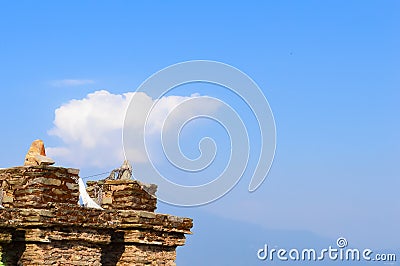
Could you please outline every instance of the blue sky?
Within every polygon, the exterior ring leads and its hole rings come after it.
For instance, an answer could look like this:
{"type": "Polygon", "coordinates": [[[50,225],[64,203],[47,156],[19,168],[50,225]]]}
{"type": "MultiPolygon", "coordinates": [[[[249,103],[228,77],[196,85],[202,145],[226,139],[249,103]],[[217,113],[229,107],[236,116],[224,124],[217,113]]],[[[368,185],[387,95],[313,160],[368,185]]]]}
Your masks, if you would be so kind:
{"type": "MultiPolygon", "coordinates": [[[[331,245],[340,236],[345,236],[353,247],[395,250],[400,258],[400,201],[398,192],[400,187],[400,125],[399,121],[400,107],[400,32],[399,3],[395,1],[269,1],[258,3],[201,1],[195,5],[183,2],[85,1],[19,1],[0,4],[0,74],[2,95],[0,102],[2,117],[0,168],[21,165],[30,142],[41,137],[48,147],[66,147],[65,139],[48,133],[55,128],[56,110],[74,99],[80,101],[96,91],[107,90],[112,96],[135,91],[144,80],[157,71],[175,63],[197,59],[221,61],[238,68],[250,76],[260,87],[268,100],[274,115],[277,129],[277,146],[275,160],[267,179],[255,193],[246,192],[256,160],[252,157],[249,163],[250,169],[231,192],[216,202],[201,207],[185,208],[159,203],[158,211],[193,217],[195,226],[186,246],[178,249],[178,265],[258,265],[255,252],[266,243],[279,246],[314,247],[331,245]]],[[[254,140],[252,148],[257,151],[257,136],[254,119],[244,105],[231,94],[210,86],[192,84],[170,92],[170,96],[189,96],[194,93],[216,97],[232,104],[242,116],[254,140]]],[[[183,135],[182,147],[189,157],[197,157],[196,140],[208,133],[222,143],[216,169],[210,168],[207,176],[196,176],[206,179],[225,162],[226,134],[218,126],[206,124],[183,135]]],[[[110,165],[96,166],[88,163],[91,156],[108,154],[94,149],[82,155],[80,168],[83,176],[99,173],[119,166],[110,153],[110,165]]],[[[66,126],[81,117],[79,113],[60,123],[66,126]]],[[[69,148],[85,152],[81,142],[74,142],[69,148]]],[[[166,172],[183,179],[185,175],[166,168],[166,172]]],[[[68,161],[60,157],[56,162],[67,167],[68,161]]],[[[115,131],[110,135],[118,140],[119,132],[115,131]]],[[[85,125],[97,129],[97,123],[85,125]]]]}

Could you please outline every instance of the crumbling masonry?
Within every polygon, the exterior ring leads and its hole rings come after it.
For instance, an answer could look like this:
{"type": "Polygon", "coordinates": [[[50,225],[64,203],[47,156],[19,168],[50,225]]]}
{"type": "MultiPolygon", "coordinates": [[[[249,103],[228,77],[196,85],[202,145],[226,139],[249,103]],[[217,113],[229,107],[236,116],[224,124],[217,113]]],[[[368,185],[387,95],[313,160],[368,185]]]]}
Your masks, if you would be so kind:
{"type": "Polygon", "coordinates": [[[185,234],[191,234],[192,219],[154,213],[156,207],[155,186],[146,186],[134,180],[106,180],[88,183],[88,193],[104,210],[84,208],[78,205],[79,195],[78,176],[79,170],[42,164],[37,166],[24,166],[4,169],[0,169],[0,204],[5,208],[0,208],[0,251],[2,255],[2,262],[6,265],[89,265],[175,265],[176,247],[185,244],[185,234]]]}

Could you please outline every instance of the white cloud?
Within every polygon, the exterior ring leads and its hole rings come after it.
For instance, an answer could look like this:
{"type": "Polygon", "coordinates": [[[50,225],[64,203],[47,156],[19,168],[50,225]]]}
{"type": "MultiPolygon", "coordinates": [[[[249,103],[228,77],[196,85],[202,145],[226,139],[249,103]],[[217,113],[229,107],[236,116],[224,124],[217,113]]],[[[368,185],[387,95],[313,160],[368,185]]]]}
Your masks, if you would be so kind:
{"type": "Polygon", "coordinates": [[[63,87],[78,86],[92,84],[96,83],[95,82],[94,80],[86,79],[64,79],[60,80],[54,80],[50,82],[51,85],[55,87],[63,87]]]}
{"type": "MultiPolygon", "coordinates": [[[[100,168],[118,165],[122,162],[123,157],[122,133],[124,122],[125,114],[132,97],[137,97],[134,102],[140,105],[138,110],[144,110],[130,117],[129,126],[129,132],[134,132],[134,136],[130,148],[130,154],[134,154],[132,163],[143,163],[145,156],[144,152],[140,147],[140,143],[143,139],[143,125],[147,116],[146,110],[154,104],[155,106],[148,122],[152,130],[148,134],[153,134],[160,131],[164,120],[169,113],[180,103],[193,97],[198,97],[198,95],[193,95],[189,97],[177,96],[168,96],[155,100],[143,92],[138,93],[130,92],[122,94],[113,94],[105,90],[101,90],[88,94],[85,98],[71,100],[55,110],[54,126],[49,132],[49,134],[60,138],[64,144],[60,147],[47,147],[47,154],[56,160],[58,164],[69,165],[75,167],[84,167],[95,166],[100,168]]],[[[193,110],[185,110],[185,115],[188,111],[193,112],[205,109],[209,111],[213,111],[218,109],[214,102],[207,106],[203,106],[191,107],[193,110]]]]}

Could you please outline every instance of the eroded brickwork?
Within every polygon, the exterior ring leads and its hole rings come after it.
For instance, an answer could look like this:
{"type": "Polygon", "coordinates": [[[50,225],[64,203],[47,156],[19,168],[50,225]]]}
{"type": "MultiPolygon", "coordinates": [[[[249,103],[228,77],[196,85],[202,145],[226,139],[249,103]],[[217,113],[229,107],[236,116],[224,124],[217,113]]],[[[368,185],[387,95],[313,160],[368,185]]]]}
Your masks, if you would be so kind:
{"type": "MultiPolygon", "coordinates": [[[[153,213],[156,206],[156,199],[153,194],[147,192],[149,188],[136,181],[130,180],[113,180],[99,181],[103,191],[101,204],[106,210],[90,209],[78,206],[79,193],[78,180],[78,170],[48,166],[31,166],[29,167],[18,167],[0,170],[0,191],[2,198],[2,204],[5,208],[0,210],[0,246],[2,254],[2,261],[7,265],[122,265],[175,265],[176,247],[185,244],[185,234],[189,234],[193,224],[191,219],[162,214],[153,213]]],[[[100,185],[93,182],[90,187],[100,185]]]]}
{"type": "Polygon", "coordinates": [[[147,186],[135,180],[103,180],[99,181],[91,181],[87,182],[87,192],[97,203],[105,209],[127,209],[144,210],[153,212],[156,208],[157,198],[152,194],[148,192],[150,189],[155,192],[156,186],[147,186]]]}

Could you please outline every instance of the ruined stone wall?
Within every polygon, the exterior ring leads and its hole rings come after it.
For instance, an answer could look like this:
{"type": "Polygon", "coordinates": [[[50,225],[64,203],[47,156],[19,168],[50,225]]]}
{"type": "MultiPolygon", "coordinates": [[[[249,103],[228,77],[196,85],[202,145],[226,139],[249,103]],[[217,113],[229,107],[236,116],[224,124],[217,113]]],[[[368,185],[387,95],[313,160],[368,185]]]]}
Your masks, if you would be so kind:
{"type": "Polygon", "coordinates": [[[87,181],[87,191],[91,198],[95,200],[99,205],[105,209],[125,209],[144,210],[153,212],[156,208],[157,199],[154,194],[156,190],[156,186],[147,186],[135,180],[102,180],[98,181],[87,181]]]}
{"type": "Polygon", "coordinates": [[[7,260],[6,265],[61,265],[65,266],[82,265],[93,265],[91,266],[112,265],[175,265],[176,252],[174,247],[153,246],[144,244],[126,245],[120,243],[109,245],[90,244],[80,241],[53,241],[50,243],[27,243],[23,245],[17,242],[10,244],[5,244],[3,250],[7,253],[9,260],[7,260]]]}
{"type": "Polygon", "coordinates": [[[185,244],[185,234],[191,234],[190,230],[193,224],[191,219],[162,214],[154,213],[156,198],[145,190],[143,185],[136,181],[108,180],[102,184],[110,185],[108,190],[104,186],[104,196],[111,198],[111,203],[103,202],[104,210],[90,209],[78,206],[78,170],[57,167],[42,166],[18,167],[0,170],[0,184],[2,189],[4,209],[0,209],[0,246],[3,252],[2,261],[7,265],[114,265],[175,265],[176,247],[185,244]],[[118,200],[119,196],[126,200],[118,200]]]}
{"type": "Polygon", "coordinates": [[[46,208],[49,202],[58,203],[65,203],[76,204],[79,199],[79,187],[77,182],[79,170],[69,168],[69,169],[58,167],[40,166],[34,167],[17,167],[0,170],[0,194],[1,204],[6,208],[46,208]]]}

